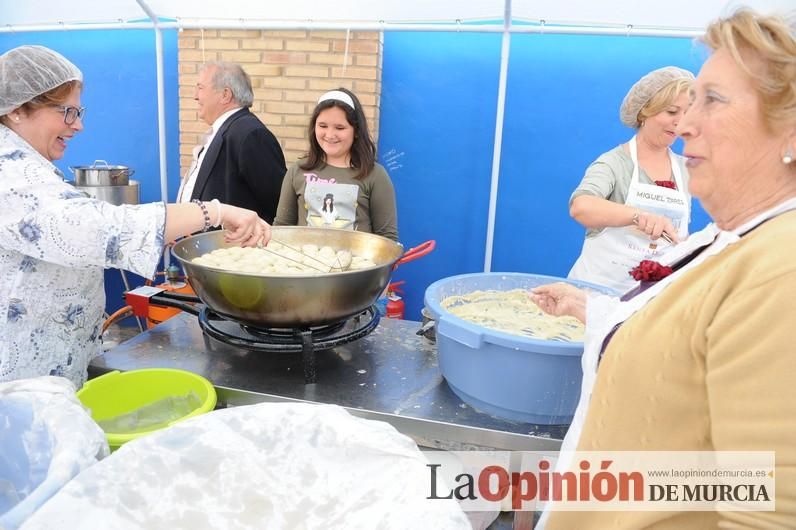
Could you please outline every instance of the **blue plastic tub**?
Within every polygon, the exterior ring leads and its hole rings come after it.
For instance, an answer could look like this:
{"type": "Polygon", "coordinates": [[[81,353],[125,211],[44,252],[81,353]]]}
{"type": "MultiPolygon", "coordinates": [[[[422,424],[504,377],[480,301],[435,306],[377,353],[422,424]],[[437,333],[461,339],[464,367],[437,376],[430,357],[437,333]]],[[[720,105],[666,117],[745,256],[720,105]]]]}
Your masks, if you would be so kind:
{"type": "Polygon", "coordinates": [[[436,322],[436,333],[440,368],[451,389],[466,403],[480,411],[509,420],[545,425],[566,424],[571,422],[579,398],[582,375],[581,362],[583,343],[533,339],[486,328],[459,318],[442,308],[441,303],[448,296],[465,294],[478,290],[500,290],[525,289],[560,281],[610,294],[614,293],[600,286],[551,276],[515,273],[478,273],[455,276],[439,280],[428,287],[425,294],[425,303],[436,322]]]}

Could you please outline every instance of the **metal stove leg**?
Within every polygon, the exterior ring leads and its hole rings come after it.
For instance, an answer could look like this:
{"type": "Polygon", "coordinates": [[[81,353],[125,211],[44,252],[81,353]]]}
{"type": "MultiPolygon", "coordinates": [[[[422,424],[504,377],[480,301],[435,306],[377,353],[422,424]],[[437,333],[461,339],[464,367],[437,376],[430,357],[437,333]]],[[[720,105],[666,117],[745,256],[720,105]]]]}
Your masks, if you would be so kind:
{"type": "Polygon", "coordinates": [[[311,384],[316,383],[317,379],[316,368],[316,359],[311,330],[301,330],[300,335],[302,343],[302,360],[305,384],[311,384]]]}

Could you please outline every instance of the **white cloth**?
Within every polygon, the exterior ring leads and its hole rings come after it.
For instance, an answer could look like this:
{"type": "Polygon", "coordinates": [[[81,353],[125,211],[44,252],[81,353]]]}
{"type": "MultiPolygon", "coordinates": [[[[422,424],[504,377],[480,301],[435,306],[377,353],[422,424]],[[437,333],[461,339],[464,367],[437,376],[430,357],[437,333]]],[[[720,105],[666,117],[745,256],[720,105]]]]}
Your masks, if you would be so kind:
{"type": "Polygon", "coordinates": [[[48,375],[66,376],[79,388],[85,380],[88,362],[101,351],[100,333],[105,301],[103,271],[105,267],[122,268],[146,277],[153,277],[162,251],[165,211],[164,203],[116,206],[89,197],[64,181],[59,170],[11,130],[0,124],[0,381],[48,375]]]}
{"type": "Polygon", "coordinates": [[[194,147],[192,163],[186,175],[182,180],[177,197],[177,203],[190,203],[196,181],[206,154],[209,147],[215,138],[219,130],[226,120],[242,107],[236,107],[226,112],[217,118],[213,123],[211,127],[203,136],[204,142],[194,147]]]}
{"type": "MultiPolygon", "coordinates": [[[[580,399],[571,424],[561,446],[557,470],[563,471],[569,468],[580,440],[596,378],[600,353],[604,340],[617,324],[623,323],[661,292],[671,283],[688,271],[696,267],[710,257],[718,254],[726,248],[740,240],[740,236],[768,219],[796,208],[796,198],[791,198],[777,206],[764,212],[732,231],[721,231],[713,222],[667,253],[661,263],[665,265],[671,265],[706,245],[711,244],[690,262],[628,301],[623,301],[602,295],[590,296],[587,301],[586,329],[582,362],[583,376],[580,399]]],[[[537,527],[543,530],[549,511],[545,510],[537,527]]]]}
{"type": "MultiPolygon", "coordinates": [[[[621,227],[607,227],[594,237],[585,239],[581,254],[569,274],[568,278],[602,285],[623,293],[633,287],[637,283],[629,274],[630,270],[646,259],[656,259],[672,246],[661,238],[653,242],[633,225],[621,227]]],[[[630,154],[633,161],[633,172],[625,204],[634,208],[668,217],[677,230],[681,241],[687,239],[690,214],[690,197],[685,190],[685,185],[675,153],[669,152],[676,190],[640,182],[636,137],[629,141],[630,154]]]]}
{"type": "Polygon", "coordinates": [[[386,423],[357,418],[335,405],[265,403],[214,411],[129,442],[106,459],[81,473],[26,522],[24,529],[116,530],[163,529],[217,530],[372,529],[394,530],[414,529],[460,530],[471,526],[455,499],[428,500],[429,469],[427,460],[411,440],[386,423]]]}
{"type": "Polygon", "coordinates": [[[109,454],[109,448],[105,435],[76,397],[74,384],[64,378],[50,376],[0,383],[0,477],[0,528],[11,530],[19,526],[75,476],[109,454]]]}

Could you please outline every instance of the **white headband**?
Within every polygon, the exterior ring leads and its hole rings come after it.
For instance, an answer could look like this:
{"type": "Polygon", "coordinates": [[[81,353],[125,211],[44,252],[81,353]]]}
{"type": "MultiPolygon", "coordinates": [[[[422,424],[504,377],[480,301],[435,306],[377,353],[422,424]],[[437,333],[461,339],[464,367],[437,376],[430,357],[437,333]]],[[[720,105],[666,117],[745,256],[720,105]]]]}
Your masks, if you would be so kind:
{"type": "Polygon", "coordinates": [[[318,104],[328,100],[334,100],[339,101],[346,104],[350,107],[355,110],[354,100],[346,93],[338,90],[334,90],[324,93],[318,100],[318,104]]]}

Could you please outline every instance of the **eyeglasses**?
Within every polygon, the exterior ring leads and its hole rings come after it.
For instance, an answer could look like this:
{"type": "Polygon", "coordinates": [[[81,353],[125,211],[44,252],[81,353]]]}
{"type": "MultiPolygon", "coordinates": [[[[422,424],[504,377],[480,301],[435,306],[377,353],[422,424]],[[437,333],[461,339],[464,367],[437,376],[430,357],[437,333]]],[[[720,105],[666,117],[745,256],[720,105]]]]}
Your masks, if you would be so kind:
{"type": "Polygon", "coordinates": [[[68,125],[72,124],[79,118],[82,120],[85,113],[86,109],[85,107],[81,107],[67,106],[57,105],[53,107],[60,110],[64,115],[64,123],[68,125]]]}

